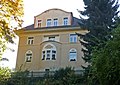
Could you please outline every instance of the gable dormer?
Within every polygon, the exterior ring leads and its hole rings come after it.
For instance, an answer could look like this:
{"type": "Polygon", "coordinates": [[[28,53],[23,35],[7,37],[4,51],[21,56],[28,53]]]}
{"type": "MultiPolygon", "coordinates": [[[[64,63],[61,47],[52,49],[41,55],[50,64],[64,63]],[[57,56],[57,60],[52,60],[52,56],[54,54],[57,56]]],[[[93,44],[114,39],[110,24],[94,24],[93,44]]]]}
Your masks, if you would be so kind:
{"type": "Polygon", "coordinates": [[[47,10],[40,14],[34,17],[34,28],[48,27],[57,26],[72,25],[72,16],[73,18],[72,12],[67,12],[60,9],[50,9],[48,10],[47,10]]]}

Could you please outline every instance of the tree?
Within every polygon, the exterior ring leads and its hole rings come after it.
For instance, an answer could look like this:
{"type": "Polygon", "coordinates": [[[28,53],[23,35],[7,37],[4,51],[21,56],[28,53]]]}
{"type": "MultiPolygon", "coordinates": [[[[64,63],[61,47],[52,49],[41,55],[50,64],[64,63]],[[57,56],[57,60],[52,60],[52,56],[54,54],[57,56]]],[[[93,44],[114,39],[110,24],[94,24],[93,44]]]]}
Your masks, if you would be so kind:
{"type": "MultiPolygon", "coordinates": [[[[0,60],[2,60],[1,58],[2,54],[6,48],[6,43],[11,42],[9,43],[14,43],[13,39],[11,38],[15,37],[15,36],[14,32],[13,32],[15,28],[17,28],[21,27],[23,20],[22,22],[23,12],[23,1],[21,0],[0,0],[0,60]]],[[[0,85],[4,85],[6,83],[6,79],[7,81],[11,76],[10,70],[8,68],[4,68],[0,67],[0,85]]]]}
{"type": "Polygon", "coordinates": [[[85,55],[84,59],[87,63],[90,59],[89,60],[90,56],[90,55],[92,51],[92,48],[95,46],[99,46],[99,44],[104,42],[105,41],[109,39],[108,37],[109,31],[110,33],[112,29],[116,27],[116,20],[115,20],[118,15],[119,11],[117,11],[119,6],[118,4],[118,0],[83,0],[85,5],[85,11],[79,11],[82,16],[86,16],[88,18],[86,19],[82,17],[81,18],[81,22],[80,24],[81,26],[89,31],[90,32],[85,35],[81,35],[82,39],[87,42],[88,43],[86,43],[82,41],[81,42],[87,49],[88,50],[83,49],[85,55]]]}
{"type": "Polygon", "coordinates": [[[76,74],[74,70],[74,69],[71,68],[71,67],[68,67],[64,68],[60,68],[60,69],[55,71],[54,75],[49,75],[49,73],[46,77],[46,75],[42,78],[37,81],[35,85],[86,85],[86,82],[83,81],[83,77],[82,74],[76,74]]]}
{"type": "Polygon", "coordinates": [[[0,67],[0,85],[6,85],[6,83],[9,79],[11,76],[11,70],[7,68],[0,67]]]}
{"type": "MultiPolygon", "coordinates": [[[[112,35],[113,33],[113,39],[109,41],[107,41],[105,46],[104,47],[99,49],[100,50],[96,50],[92,53],[94,53],[93,56],[93,65],[92,63],[93,67],[92,65],[93,76],[91,78],[92,82],[93,80],[97,79],[97,84],[99,81],[100,85],[119,85],[120,83],[120,75],[119,77],[120,73],[120,25],[113,31],[112,35]]],[[[94,81],[95,85],[96,85],[96,82],[94,81]]],[[[93,81],[92,84],[93,85],[93,81]]]]}
{"type": "Polygon", "coordinates": [[[0,56],[1,58],[2,54],[6,48],[6,44],[7,42],[14,43],[13,39],[11,38],[15,37],[15,35],[13,31],[16,27],[16,29],[20,27],[21,27],[23,20],[22,22],[23,12],[23,1],[21,0],[0,0],[0,56]]]}
{"type": "MultiPolygon", "coordinates": [[[[80,41],[81,43],[84,47],[83,49],[82,47],[82,51],[84,52],[83,60],[84,58],[85,62],[91,63],[92,53],[92,52],[93,51],[95,46],[97,46],[97,50],[98,49],[105,46],[104,42],[110,39],[111,38],[111,34],[110,33],[116,26],[116,17],[118,17],[118,13],[119,13],[118,9],[119,5],[118,4],[118,0],[83,0],[85,5],[85,10],[83,11],[79,11],[81,19],[81,23],[79,23],[80,25],[83,29],[87,29],[89,31],[86,35],[78,34],[80,37],[81,38],[82,38],[84,39],[80,41]]],[[[83,66],[83,67],[86,71],[85,72],[86,77],[88,77],[88,73],[90,77],[90,71],[89,71],[91,67],[91,64],[87,66],[89,67],[87,67],[83,66]]]]}

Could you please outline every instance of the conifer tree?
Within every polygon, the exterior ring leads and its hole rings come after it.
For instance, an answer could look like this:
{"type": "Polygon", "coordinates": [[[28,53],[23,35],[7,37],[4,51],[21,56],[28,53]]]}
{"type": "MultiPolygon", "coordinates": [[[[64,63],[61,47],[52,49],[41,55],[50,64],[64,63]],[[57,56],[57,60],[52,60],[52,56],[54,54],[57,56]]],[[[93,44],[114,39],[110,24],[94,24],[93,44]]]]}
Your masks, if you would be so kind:
{"type": "MultiPolygon", "coordinates": [[[[110,33],[116,26],[116,17],[118,17],[118,13],[119,13],[118,9],[119,5],[118,4],[118,0],[83,0],[85,5],[85,10],[83,11],[79,11],[81,19],[81,23],[79,23],[80,25],[83,29],[87,29],[89,31],[86,35],[78,34],[83,40],[81,41],[80,39],[81,44],[86,48],[82,48],[82,50],[84,54],[83,58],[85,62],[91,63],[92,62],[91,60],[92,56],[92,52],[95,46],[96,48],[97,46],[97,50],[98,49],[104,46],[104,42],[110,39],[111,38],[111,34],[110,33]]],[[[86,73],[87,71],[86,75],[88,78],[88,75],[91,64],[89,65],[87,66],[89,67],[85,67],[83,66],[85,70],[86,73]]]]}

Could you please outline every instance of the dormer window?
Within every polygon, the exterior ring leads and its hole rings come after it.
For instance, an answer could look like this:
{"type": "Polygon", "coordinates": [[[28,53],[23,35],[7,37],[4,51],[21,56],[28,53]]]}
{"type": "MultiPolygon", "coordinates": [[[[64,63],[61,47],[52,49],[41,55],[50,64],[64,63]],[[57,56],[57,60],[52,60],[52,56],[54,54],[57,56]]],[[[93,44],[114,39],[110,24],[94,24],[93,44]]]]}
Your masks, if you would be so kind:
{"type": "Polygon", "coordinates": [[[40,26],[41,28],[41,20],[38,20],[38,24],[37,22],[39,28],[40,26]]]}
{"type": "Polygon", "coordinates": [[[64,25],[68,25],[68,18],[66,18],[68,17],[64,18],[63,23],[64,25]]]}
{"type": "Polygon", "coordinates": [[[47,26],[47,27],[51,26],[52,22],[51,19],[47,19],[47,24],[46,22],[47,26]]]}
{"type": "Polygon", "coordinates": [[[54,19],[53,23],[55,25],[53,26],[58,26],[58,19],[54,19]]]}

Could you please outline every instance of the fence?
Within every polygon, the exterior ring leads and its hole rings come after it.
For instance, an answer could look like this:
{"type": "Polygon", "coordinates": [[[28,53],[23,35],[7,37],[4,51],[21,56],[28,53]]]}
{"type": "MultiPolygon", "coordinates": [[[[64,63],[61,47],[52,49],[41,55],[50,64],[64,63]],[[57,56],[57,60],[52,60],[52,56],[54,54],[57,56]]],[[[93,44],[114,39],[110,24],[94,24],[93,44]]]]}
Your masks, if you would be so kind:
{"type": "MultiPolygon", "coordinates": [[[[28,77],[44,77],[45,75],[49,75],[50,76],[54,75],[56,71],[37,71],[39,72],[34,71],[36,72],[32,71],[28,73],[28,77]]],[[[76,75],[83,75],[84,70],[76,70],[74,71],[76,75]]]]}

